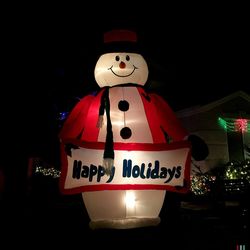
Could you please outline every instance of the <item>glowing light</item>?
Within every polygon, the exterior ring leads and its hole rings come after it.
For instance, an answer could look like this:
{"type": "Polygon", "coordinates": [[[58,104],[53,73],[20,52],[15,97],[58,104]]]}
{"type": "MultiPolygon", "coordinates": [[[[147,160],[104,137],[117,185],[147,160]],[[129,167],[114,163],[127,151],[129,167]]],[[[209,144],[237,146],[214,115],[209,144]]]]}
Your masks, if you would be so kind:
{"type": "Polygon", "coordinates": [[[126,191],[125,200],[125,201],[127,208],[134,208],[135,206],[136,199],[135,195],[133,191],[126,191]]]}
{"type": "Polygon", "coordinates": [[[235,129],[238,131],[243,132],[247,132],[247,131],[248,124],[247,119],[238,119],[236,120],[235,121],[235,129]]]}
{"type": "Polygon", "coordinates": [[[184,178],[189,184],[190,155],[190,145],[181,140],[186,136],[186,132],[164,99],[156,94],[147,93],[142,87],[146,84],[148,77],[148,65],[142,55],[118,48],[123,46],[131,41],[131,37],[127,40],[119,36],[120,32],[114,29],[112,39],[117,36],[117,45],[111,51],[110,36],[105,42],[106,51],[98,59],[95,66],[94,75],[95,81],[101,89],[94,95],[87,95],[80,100],[68,115],[63,113],[59,114],[62,121],[67,116],[59,135],[61,143],[63,177],[60,181],[63,193],[72,194],[82,192],[82,197],[91,221],[91,227],[127,228],[159,224],[159,214],[163,204],[166,190],[181,192],[186,192],[189,185],[184,185],[184,178]],[[172,137],[173,141],[170,146],[166,141],[162,132],[166,131],[172,137]],[[102,161],[107,156],[115,161],[106,168],[102,161]],[[112,166],[112,171],[107,173],[110,166],[112,166]]]}
{"type": "Polygon", "coordinates": [[[226,131],[227,129],[227,122],[223,119],[219,117],[218,119],[220,126],[224,128],[226,131]]]}
{"type": "Polygon", "coordinates": [[[224,129],[227,131],[234,132],[239,132],[246,133],[250,131],[250,124],[249,120],[241,118],[237,119],[227,118],[224,119],[220,117],[219,116],[218,121],[219,125],[224,129]]]}
{"type": "Polygon", "coordinates": [[[60,112],[59,115],[58,120],[62,121],[66,119],[68,115],[69,112],[60,112]]]}

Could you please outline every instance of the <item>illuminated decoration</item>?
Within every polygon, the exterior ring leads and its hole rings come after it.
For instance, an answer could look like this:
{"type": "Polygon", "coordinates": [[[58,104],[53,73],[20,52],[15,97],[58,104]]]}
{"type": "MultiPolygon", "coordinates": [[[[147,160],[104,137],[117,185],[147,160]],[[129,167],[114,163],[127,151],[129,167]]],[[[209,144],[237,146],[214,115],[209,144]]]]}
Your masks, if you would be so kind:
{"type": "Polygon", "coordinates": [[[203,196],[208,195],[211,191],[211,184],[216,180],[216,176],[214,176],[208,173],[203,173],[200,166],[195,163],[192,160],[192,164],[194,167],[193,171],[195,175],[191,176],[191,192],[196,196],[203,196]]]}
{"type": "MultiPolygon", "coordinates": [[[[228,162],[223,168],[219,167],[223,170],[218,179],[218,182],[223,179],[223,188],[225,192],[229,194],[242,193],[247,192],[248,187],[250,184],[250,160],[245,160],[241,162],[228,162]]],[[[210,173],[203,173],[199,171],[194,174],[191,178],[191,191],[194,195],[199,196],[208,195],[211,191],[212,187],[216,182],[218,178],[210,173]]],[[[219,190],[215,191],[216,192],[219,190]]]]}
{"type": "Polygon", "coordinates": [[[238,119],[227,118],[223,118],[219,117],[218,120],[219,123],[221,127],[222,127],[227,131],[232,132],[236,132],[249,133],[250,129],[250,121],[247,119],[238,118],[238,119]]]}
{"type": "Polygon", "coordinates": [[[115,30],[104,34],[104,52],[97,61],[94,72],[95,79],[101,90],[96,95],[87,95],[80,100],[69,114],[60,132],[61,148],[62,170],[60,181],[60,188],[63,194],[82,193],[83,200],[89,216],[91,228],[131,228],[158,225],[160,221],[159,214],[164,201],[166,190],[174,192],[187,192],[190,187],[190,174],[191,144],[187,139],[187,133],[171,109],[163,98],[153,93],[147,93],[144,87],[148,77],[148,67],[146,62],[137,47],[137,36],[135,32],[126,30],[115,30]]]}
{"type": "Polygon", "coordinates": [[[28,176],[31,177],[32,177],[33,174],[38,175],[48,176],[54,178],[59,178],[61,174],[61,171],[57,169],[53,166],[45,162],[45,161],[38,157],[32,157],[28,159],[30,160],[29,161],[28,172],[29,170],[28,176]]]}
{"type": "Polygon", "coordinates": [[[246,180],[250,185],[250,160],[245,160],[245,161],[238,163],[240,162],[230,162],[226,165],[225,174],[224,178],[227,180],[243,179],[246,180]]]}
{"type": "Polygon", "coordinates": [[[236,119],[235,122],[235,130],[241,132],[247,132],[248,130],[248,121],[245,119],[236,119]]]}
{"type": "Polygon", "coordinates": [[[60,112],[59,115],[58,120],[63,121],[67,118],[68,114],[68,112],[60,112]]]}
{"type": "Polygon", "coordinates": [[[247,250],[246,245],[247,244],[237,244],[236,246],[236,250],[247,250]]]}
{"type": "Polygon", "coordinates": [[[195,175],[191,177],[191,191],[194,195],[199,196],[201,196],[209,194],[211,191],[211,183],[215,181],[216,179],[216,177],[208,174],[204,174],[200,175],[195,175]]]}
{"type": "Polygon", "coordinates": [[[60,171],[54,168],[45,168],[41,166],[37,166],[35,170],[35,174],[41,173],[42,175],[46,176],[50,176],[54,178],[59,178],[61,173],[60,171]]]}

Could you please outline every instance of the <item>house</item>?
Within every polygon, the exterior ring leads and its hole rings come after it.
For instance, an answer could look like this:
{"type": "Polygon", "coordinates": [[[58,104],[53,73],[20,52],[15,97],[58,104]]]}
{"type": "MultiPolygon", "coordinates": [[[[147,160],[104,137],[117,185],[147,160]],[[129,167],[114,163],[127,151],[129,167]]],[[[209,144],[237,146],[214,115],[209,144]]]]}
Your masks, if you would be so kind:
{"type": "Polygon", "coordinates": [[[189,132],[191,134],[195,134],[201,137],[207,144],[209,148],[209,156],[203,161],[197,162],[193,161],[191,175],[194,173],[195,165],[200,167],[203,173],[207,172],[213,168],[218,167],[229,162],[242,161],[250,158],[250,96],[245,92],[241,91],[237,91],[221,99],[214,101],[203,106],[197,106],[175,112],[178,118],[179,118],[183,125],[189,132]]]}

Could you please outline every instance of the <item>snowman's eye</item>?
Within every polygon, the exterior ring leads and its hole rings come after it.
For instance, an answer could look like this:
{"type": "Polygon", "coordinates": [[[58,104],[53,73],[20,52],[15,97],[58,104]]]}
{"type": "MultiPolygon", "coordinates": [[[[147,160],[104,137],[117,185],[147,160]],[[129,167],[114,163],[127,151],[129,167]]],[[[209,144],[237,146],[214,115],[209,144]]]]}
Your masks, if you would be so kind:
{"type": "Polygon", "coordinates": [[[119,61],[120,59],[119,55],[118,57],[117,55],[115,58],[116,61],[119,61]]]}
{"type": "Polygon", "coordinates": [[[128,54],[126,57],[127,62],[128,61],[130,60],[130,56],[128,54]]]}

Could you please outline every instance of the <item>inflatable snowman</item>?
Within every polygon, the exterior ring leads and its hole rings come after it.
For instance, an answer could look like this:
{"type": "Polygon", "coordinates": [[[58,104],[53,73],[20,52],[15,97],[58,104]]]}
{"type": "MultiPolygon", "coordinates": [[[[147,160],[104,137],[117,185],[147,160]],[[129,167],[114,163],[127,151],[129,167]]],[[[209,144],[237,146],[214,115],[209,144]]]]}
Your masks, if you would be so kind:
{"type": "Polygon", "coordinates": [[[148,66],[137,45],[137,35],[134,31],[122,30],[114,30],[104,34],[104,45],[105,51],[97,61],[94,72],[95,79],[101,90],[97,94],[84,96],[72,110],[66,120],[60,134],[62,149],[62,175],[60,183],[62,192],[66,194],[82,193],[82,197],[90,219],[90,228],[131,228],[158,225],[160,221],[159,214],[163,204],[166,190],[181,192],[188,190],[190,154],[190,144],[185,140],[187,133],[181,125],[173,112],[164,99],[156,94],[145,92],[144,86],[148,78],[148,66]]]}

